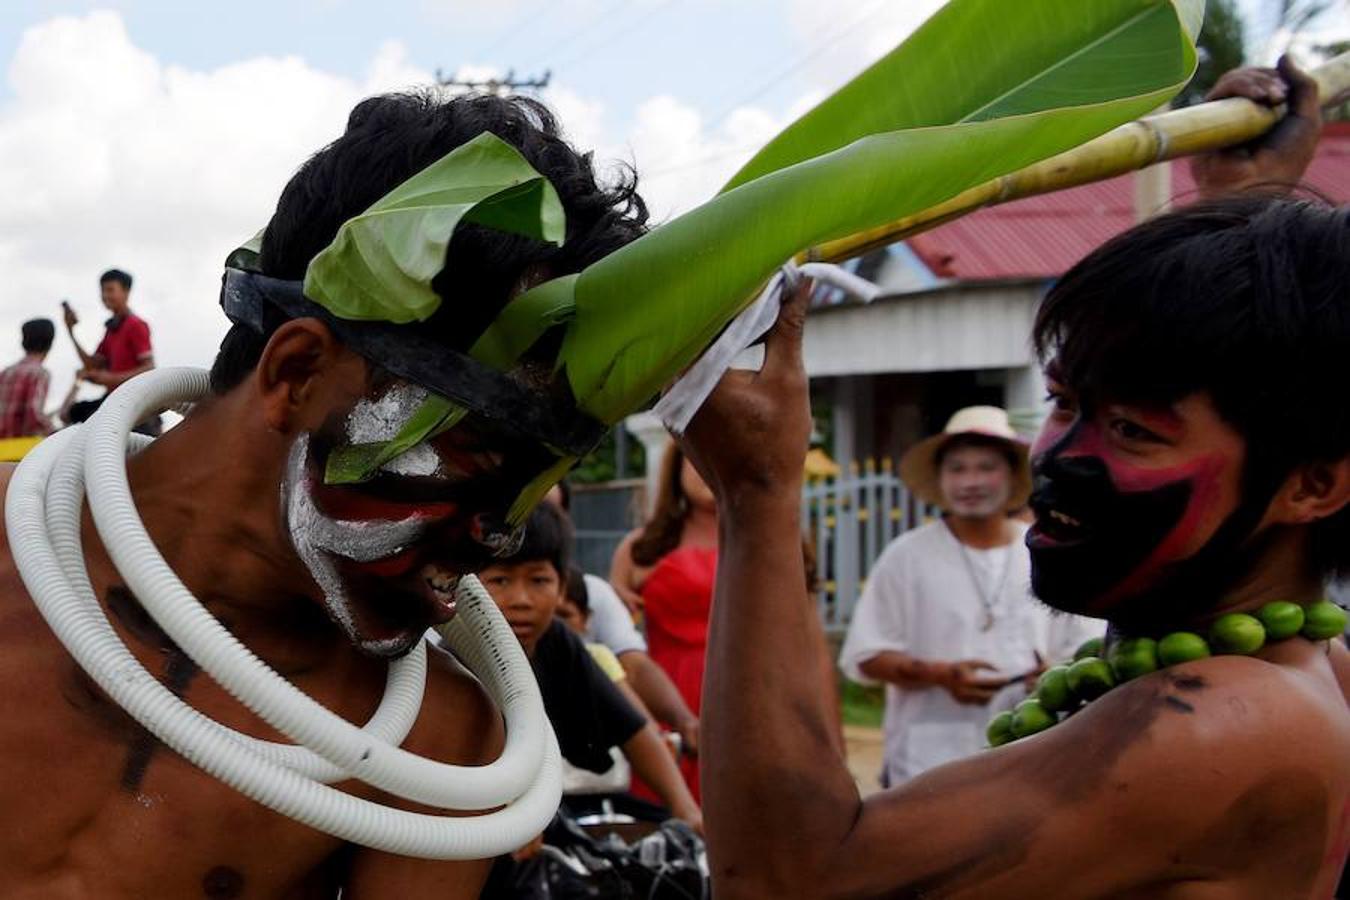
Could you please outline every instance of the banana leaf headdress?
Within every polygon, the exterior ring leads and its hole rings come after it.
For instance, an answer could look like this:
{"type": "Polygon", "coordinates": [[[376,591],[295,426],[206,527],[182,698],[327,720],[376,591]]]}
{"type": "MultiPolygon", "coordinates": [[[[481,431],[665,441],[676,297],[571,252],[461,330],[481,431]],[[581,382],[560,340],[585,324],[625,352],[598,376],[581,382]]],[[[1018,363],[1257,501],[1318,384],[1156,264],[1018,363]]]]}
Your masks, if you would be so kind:
{"type": "Polygon", "coordinates": [[[276,280],[251,271],[258,246],[245,245],[228,260],[221,302],[230,319],[260,329],[268,306],[288,317],[318,315],[354,350],[431,392],[421,409],[393,440],[348,448],[330,458],[325,478],[331,482],[359,482],[400,453],[460,422],[469,412],[496,421],[538,443],[555,462],[518,496],[509,517],[518,524],[548,488],[599,442],[606,429],[640,407],[701,353],[783,261],[814,245],[856,233],[930,207],[970,187],[1076,146],[1163,104],[1193,75],[1204,0],[1025,0],[1011,9],[1005,0],[951,0],[902,44],[779,134],[738,172],[716,197],[575,274],[555,278],[513,297],[465,354],[451,350],[418,330],[442,303],[430,284],[443,268],[450,239],[460,223],[472,223],[560,245],[566,232],[562,206],[553,187],[512,147],[486,132],[429,165],[342,226],[333,242],[310,262],[303,282],[276,280]],[[544,334],[563,329],[553,365],[554,391],[526,387],[509,373],[544,334]]]}

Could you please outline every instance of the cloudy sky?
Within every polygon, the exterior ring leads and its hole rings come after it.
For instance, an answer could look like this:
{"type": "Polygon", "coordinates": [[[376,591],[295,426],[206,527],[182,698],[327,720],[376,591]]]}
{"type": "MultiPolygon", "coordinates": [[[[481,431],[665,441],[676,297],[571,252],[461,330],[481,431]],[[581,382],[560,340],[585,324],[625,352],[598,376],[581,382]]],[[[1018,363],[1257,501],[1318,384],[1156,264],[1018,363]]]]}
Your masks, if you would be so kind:
{"type": "MultiPolygon", "coordinates": [[[[941,4],[941,0],[453,0],[236,0],[228,5],[156,0],[4,0],[0,19],[0,361],[17,354],[17,325],[33,315],[57,316],[64,297],[84,316],[78,332],[92,350],[102,328],[96,275],[112,265],[126,268],[137,278],[132,306],[152,324],[159,364],[208,364],[226,324],[215,303],[221,264],[227,252],[265,223],[283,183],[304,157],[340,133],[348,110],[365,95],[433,81],[436,72],[477,78],[513,69],[521,78],[552,71],[552,85],[541,95],[556,108],[574,144],[596,150],[598,159],[637,165],[642,189],[658,217],[667,217],[704,199],[780,126],[890,47],[941,4]]],[[[78,363],[62,334],[49,361],[62,394],[78,363]]]]}

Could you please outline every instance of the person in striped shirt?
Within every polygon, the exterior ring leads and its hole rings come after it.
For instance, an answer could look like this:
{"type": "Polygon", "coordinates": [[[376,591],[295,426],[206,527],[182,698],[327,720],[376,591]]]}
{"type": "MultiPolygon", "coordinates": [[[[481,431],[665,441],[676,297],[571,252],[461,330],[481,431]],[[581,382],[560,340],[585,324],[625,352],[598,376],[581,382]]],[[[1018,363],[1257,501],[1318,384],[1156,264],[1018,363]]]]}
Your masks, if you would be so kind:
{"type": "Polygon", "coordinates": [[[21,328],[24,358],[0,372],[0,438],[41,437],[50,434],[54,430],[44,411],[51,376],[43,364],[54,340],[55,326],[51,319],[40,318],[25,322],[21,328]]]}

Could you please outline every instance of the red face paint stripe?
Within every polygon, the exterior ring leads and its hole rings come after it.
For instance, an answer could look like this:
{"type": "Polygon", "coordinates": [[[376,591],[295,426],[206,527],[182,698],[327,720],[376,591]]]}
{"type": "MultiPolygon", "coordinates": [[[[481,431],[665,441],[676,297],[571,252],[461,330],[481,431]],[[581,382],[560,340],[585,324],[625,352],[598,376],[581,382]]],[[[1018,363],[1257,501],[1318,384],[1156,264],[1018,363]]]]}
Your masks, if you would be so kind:
{"type": "Polygon", "coordinates": [[[460,511],[460,505],[452,502],[439,502],[409,503],[384,500],[350,489],[333,489],[311,482],[309,486],[315,504],[323,514],[333,519],[343,521],[401,521],[410,518],[421,518],[430,522],[444,519],[460,511]]]}
{"type": "MultiPolygon", "coordinates": [[[[1125,462],[1111,449],[1096,425],[1081,423],[1073,427],[1074,433],[1069,440],[1061,445],[1054,442],[1038,441],[1038,449],[1042,443],[1048,443],[1046,450],[1054,452],[1057,457],[1068,459],[1090,457],[1100,459],[1107,470],[1116,489],[1123,493],[1150,491],[1189,478],[1195,478],[1204,472],[1212,456],[1206,456],[1185,465],[1153,468],[1135,466],[1125,462]]],[[[1067,428],[1057,432],[1057,437],[1066,433],[1067,428]]],[[[1047,437],[1044,431],[1041,438],[1047,437]]]]}
{"type": "Polygon", "coordinates": [[[1193,539],[1208,508],[1219,500],[1221,493],[1219,477],[1226,461],[1224,455],[1215,453],[1202,457],[1185,466],[1172,469],[1178,475],[1168,481],[1191,480],[1192,492],[1182,517],[1154,551],[1118,584],[1102,597],[1103,604],[1113,603],[1147,586],[1163,565],[1176,560],[1183,547],[1193,539]]]}

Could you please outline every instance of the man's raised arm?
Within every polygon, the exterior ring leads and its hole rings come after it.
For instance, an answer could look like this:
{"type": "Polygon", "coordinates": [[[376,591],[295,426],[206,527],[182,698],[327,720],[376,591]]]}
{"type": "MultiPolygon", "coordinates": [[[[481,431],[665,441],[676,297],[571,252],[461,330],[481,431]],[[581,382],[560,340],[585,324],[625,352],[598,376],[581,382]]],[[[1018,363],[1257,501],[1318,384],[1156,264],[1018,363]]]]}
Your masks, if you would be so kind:
{"type": "MultiPolygon", "coordinates": [[[[799,488],[810,423],[800,345],[806,295],[798,294],[785,309],[769,339],[762,371],[729,373],[692,424],[682,444],[719,498],[720,553],[704,690],[702,773],[705,821],[716,896],[721,900],[938,896],[1019,898],[1114,896],[1169,865],[1178,835],[1203,831],[1246,785],[1224,766],[1177,766],[1196,756],[1201,734],[1227,728],[1232,705],[1219,690],[1179,698],[1186,672],[1122,686],[1077,715],[1079,728],[1065,727],[930,771],[901,787],[862,800],[831,735],[837,724],[819,683],[826,656],[813,605],[806,601],[799,530],[799,488]]],[[[1252,750],[1250,728],[1239,722],[1223,741],[1238,757],[1252,750]]]]}

